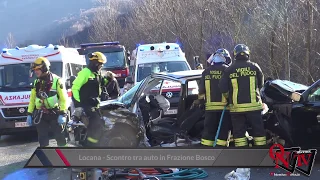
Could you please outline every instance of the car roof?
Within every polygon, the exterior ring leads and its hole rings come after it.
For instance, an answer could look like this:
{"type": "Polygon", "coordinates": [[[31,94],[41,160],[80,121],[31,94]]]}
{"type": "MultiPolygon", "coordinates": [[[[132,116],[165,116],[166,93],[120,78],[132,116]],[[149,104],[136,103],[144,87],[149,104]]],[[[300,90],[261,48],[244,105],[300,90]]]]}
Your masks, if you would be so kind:
{"type": "Polygon", "coordinates": [[[152,74],[152,77],[157,78],[164,78],[174,80],[174,81],[178,81],[183,84],[188,80],[197,79],[201,78],[203,70],[190,70],[186,71],[181,71],[169,73],[158,73],[152,74]]]}

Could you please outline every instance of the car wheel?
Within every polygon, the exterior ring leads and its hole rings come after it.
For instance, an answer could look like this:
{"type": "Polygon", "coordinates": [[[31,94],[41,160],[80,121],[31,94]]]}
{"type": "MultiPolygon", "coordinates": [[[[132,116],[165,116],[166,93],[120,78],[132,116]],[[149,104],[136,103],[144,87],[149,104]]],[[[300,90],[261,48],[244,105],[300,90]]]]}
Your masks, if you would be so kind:
{"type": "Polygon", "coordinates": [[[139,144],[139,140],[137,137],[137,133],[135,129],[129,125],[124,123],[117,123],[114,128],[113,128],[104,132],[99,141],[100,146],[103,147],[137,147],[139,144]]]}

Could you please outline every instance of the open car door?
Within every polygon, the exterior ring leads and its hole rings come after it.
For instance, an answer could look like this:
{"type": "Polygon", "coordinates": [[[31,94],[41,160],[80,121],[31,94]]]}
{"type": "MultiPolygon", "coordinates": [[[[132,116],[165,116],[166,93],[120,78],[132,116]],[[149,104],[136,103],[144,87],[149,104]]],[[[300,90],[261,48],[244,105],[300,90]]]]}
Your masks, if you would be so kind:
{"type": "Polygon", "coordinates": [[[311,85],[307,90],[302,93],[302,97],[300,101],[300,102],[294,104],[293,107],[293,111],[292,109],[294,121],[297,132],[296,134],[300,137],[301,137],[301,141],[305,145],[309,147],[320,147],[320,142],[316,139],[313,138],[318,137],[319,137],[320,133],[320,80],[318,80],[318,81],[311,85]]]}

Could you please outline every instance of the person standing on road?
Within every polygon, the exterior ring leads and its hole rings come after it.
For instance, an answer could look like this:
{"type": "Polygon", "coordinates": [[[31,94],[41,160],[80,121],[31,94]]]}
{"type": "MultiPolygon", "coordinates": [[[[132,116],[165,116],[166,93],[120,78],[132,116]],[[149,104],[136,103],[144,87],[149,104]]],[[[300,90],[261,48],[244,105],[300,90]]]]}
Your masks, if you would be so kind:
{"type": "Polygon", "coordinates": [[[36,125],[40,147],[44,147],[49,146],[49,135],[50,129],[54,134],[58,146],[66,146],[66,140],[63,131],[62,125],[66,123],[67,117],[67,99],[68,95],[63,82],[62,82],[60,77],[50,72],[50,63],[47,59],[43,57],[39,57],[34,62],[31,67],[32,71],[36,74],[37,78],[34,82],[33,87],[31,90],[30,102],[28,107],[28,111],[27,122],[29,126],[36,125]]]}
{"type": "Polygon", "coordinates": [[[87,133],[86,146],[97,146],[101,135],[103,130],[104,122],[101,118],[101,114],[99,110],[100,100],[101,95],[102,91],[102,87],[107,86],[108,82],[107,78],[101,75],[101,69],[103,65],[107,62],[107,58],[103,53],[99,52],[95,52],[88,55],[90,61],[88,67],[81,70],[78,74],[77,78],[73,81],[72,90],[72,96],[75,108],[74,114],[72,115],[80,119],[84,112],[89,120],[89,124],[87,128],[87,133]]]}
{"type": "MultiPolygon", "coordinates": [[[[250,50],[245,44],[237,44],[234,49],[234,56],[235,62],[226,70],[221,79],[219,84],[220,90],[223,93],[229,98],[230,106],[230,111],[233,130],[233,136],[236,147],[248,147],[248,143],[246,135],[247,125],[247,121],[251,124],[253,131],[254,145],[262,147],[266,145],[266,133],[265,131],[261,113],[263,109],[263,104],[260,95],[260,90],[264,83],[264,75],[258,64],[250,61],[250,50]]],[[[226,174],[224,178],[227,180],[235,180],[239,179],[246,180],[250,180],[250,168],[237,168],[236,170],[226,174]]]]}
{"type": "Polygon", "coordinates": [[[105,76],[107,79],[109,83],[108,84],[105,88],[104,88],[107,93],[107,97],[109,97],[105,100],[110,99],[115,99],[119,97],[120,95],[120,87],[118,82],[116,78],[114,73],[110,71],[106,71],[105,76]]]}
{"type": "MultiPolygon", "coordinates": [[[[201,141],[202,146],[206,146],[213,147],[215,138],[219,124],[222,112],[227,104],[227,99],[222,94],[219,90],[219,81],[221,77],[224,72],[228,67],[226,63],[228,58],[230,58],[229,52],[225,49],[219,49],[207,60],[210,66],[203,71],[201,81],[200,79],[199,95],[198,99],[202,102],[201,104],[205,102],[205,113],[204,128],[201,141]]],[[[216,144],[218,146],[227,146],[228,133],[231,128],[231,125],[229,113],[224,113],[221,127],[216,144]]]]}
{"type": "Polygon", "coordinates": [[[235,62],[226,70],[221,79],[219,85],[221,93],[227,94],[226,98],[229,98],[230,106],[230,110],[233,129],[233,135],[236,148],[237,147],[244,147],[248,146],[247,139],[245,135],[247,129],[246,122],[248,121],[251,125],[253,130],[254,144],[256,146],[266,146],[266,133],[265,131],[261,113],[263,106],[262,101],[260,95],[260,89],[262,88],[264,81],[264,77],[263,73],[258,64],[250,61],[250,50],[246,45],[242,44],[235,45],[234,52],[235,62]]]}

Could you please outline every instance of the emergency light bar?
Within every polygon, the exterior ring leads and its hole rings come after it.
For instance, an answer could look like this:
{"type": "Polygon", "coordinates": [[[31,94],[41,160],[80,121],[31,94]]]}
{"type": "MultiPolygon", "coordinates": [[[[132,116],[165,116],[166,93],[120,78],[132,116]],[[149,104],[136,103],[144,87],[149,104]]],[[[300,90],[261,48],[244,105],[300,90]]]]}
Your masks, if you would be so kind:
{"type": "Polygon", "coordinates": [[[7,48],[3,48],[2,51],[3,53],[7,53],[8,49],[7,48]]]}
{"type": "Polygon", "coordinates": [[[113,42],[108,42],[96,43],[92,43],[80,44],[80,47],[83,48],[89,47],[100,46],[116,45],[118,45],[121,43],[119,41],[115,41],[113,42]]]}

